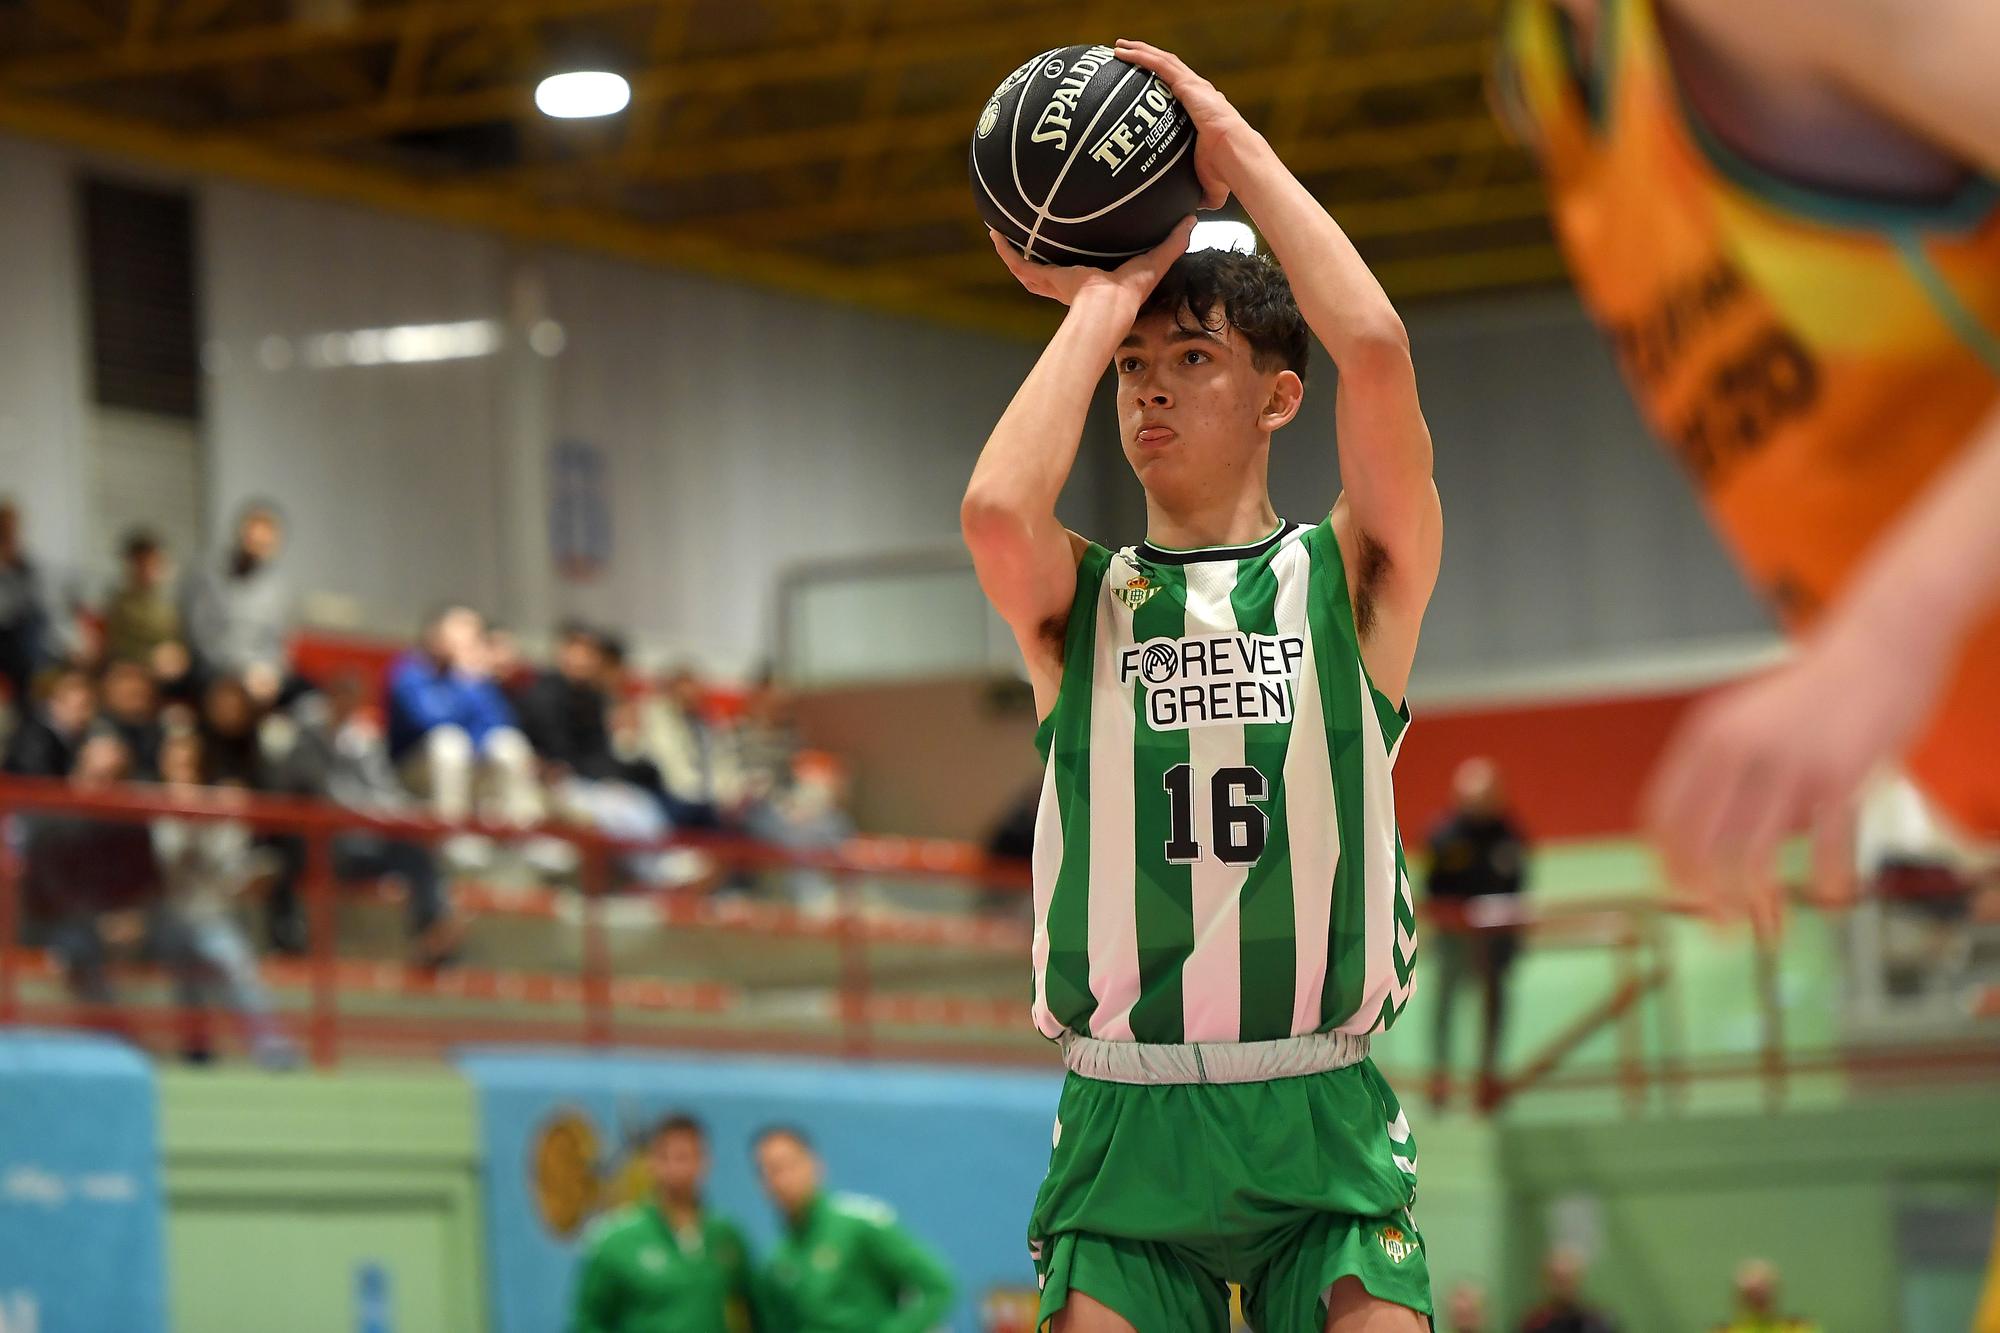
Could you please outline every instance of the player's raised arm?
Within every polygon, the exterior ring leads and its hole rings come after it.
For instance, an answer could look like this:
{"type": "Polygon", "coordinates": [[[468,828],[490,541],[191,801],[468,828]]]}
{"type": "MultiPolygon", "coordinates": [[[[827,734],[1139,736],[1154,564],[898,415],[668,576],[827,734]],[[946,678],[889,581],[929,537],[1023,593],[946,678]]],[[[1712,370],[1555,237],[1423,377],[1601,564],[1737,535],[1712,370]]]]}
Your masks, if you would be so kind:
{"type": "Polygon", "coordinates": [[[991,434],[976,465],[961,506],[961,526],[983,589],[1020,642],[1044,715],[1054,703],[1064,624],[1075,590],[1079,545],[1055,517],[1055,503],[1071,471],[1095,388],[1159,277],[1185,249],[1193,221],[1190,217],[1159,246],[1112,271],[1036,264],[1025,260],[996,235],[993,243],[1010,269],[1029,291],[1064,302],[1069,312],[991,434]]]}
{"type": "Polygon", "coordinates": [[[1300,310],[1339,368],[1337,415],[1339,459],[1344,498],[1365,550],[1380,562],[1375,596],[1385,631],[1415,643],[1416,623],[1433,589],[1441,553],[1441,511],[1432,475],[1432,443],[1421,411],[1406,331],[1388,297],[1342,230],[1222,94],[1177,57],[1140,42],[1119,41],[1117,54],[1158,74],[1187,109],[1197,128],[1197,162],[1209,206],[1217,206],[1232,191],[1243,204],[1288,276],[1300,310]]]}

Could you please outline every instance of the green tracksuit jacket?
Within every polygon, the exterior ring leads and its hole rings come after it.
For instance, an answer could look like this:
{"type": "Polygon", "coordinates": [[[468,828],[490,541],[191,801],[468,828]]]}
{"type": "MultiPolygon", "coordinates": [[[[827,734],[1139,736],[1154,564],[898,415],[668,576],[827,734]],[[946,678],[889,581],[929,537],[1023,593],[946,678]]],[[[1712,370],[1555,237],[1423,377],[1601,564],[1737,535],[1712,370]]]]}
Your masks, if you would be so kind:
{"type": "Polygon", "coordinates": [[[603,1218],[587,1236],[575,1293],[571,1333],[738,1333],[749,1325],[751,1302],[749,1253],[741,1235],[732,1223],[704,1211],[698,1224],[678,1234],[654,1201],[629,1206],[603,1218]]]}
{"type": "Polygon", "coordinates": [[[897,1225],[893,1211],[880,1202],[852,1195],[819,1196],[804,1211],[772,1253],[763,1281],[764,1319],[770,1333],[923,1333],[940,1325],[953,1302],[953,1282],[938,1258],[897,1225]]]}

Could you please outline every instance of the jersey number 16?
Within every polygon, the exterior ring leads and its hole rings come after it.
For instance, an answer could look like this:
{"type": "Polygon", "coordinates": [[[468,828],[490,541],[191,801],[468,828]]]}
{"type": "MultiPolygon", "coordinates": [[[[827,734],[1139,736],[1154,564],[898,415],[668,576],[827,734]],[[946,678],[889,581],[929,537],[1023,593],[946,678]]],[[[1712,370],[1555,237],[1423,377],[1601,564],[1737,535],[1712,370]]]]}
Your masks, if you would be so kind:
{"type": "MultiPolygon", "coordinates": [[[[1208,785],[1215,859],[1231,867],[1249,867],[1261,857],[1268,839],[1269,815],[1260,805],[1269,797],[1269,781],[1256,767],[1245,765],[1216,769],[1208,785]]],[[[1170,806],[1169,836],[1163,851],[1169,864],[1192,864],[1203,857],[1203,847],[1194,836],[1195,775],[1192,765],[1183,762],[1167,769],[1162,778],[1170,806]]]]}

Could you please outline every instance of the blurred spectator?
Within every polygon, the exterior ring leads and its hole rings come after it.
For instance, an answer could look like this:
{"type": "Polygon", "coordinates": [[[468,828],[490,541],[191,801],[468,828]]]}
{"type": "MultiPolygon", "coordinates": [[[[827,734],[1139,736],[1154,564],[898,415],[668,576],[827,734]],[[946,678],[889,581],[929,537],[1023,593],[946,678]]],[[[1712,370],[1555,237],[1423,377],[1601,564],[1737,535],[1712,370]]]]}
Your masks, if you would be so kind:
{"type": "MultiPolygon", "coordinates": [[[[388,820],[417,813],[417,802],[394,773],[381,728],[367,710],[364,685],[351,674],[334,681],[326,692],[305,696],[293,706],[292,717],[299,731],[283,762],[283,790],[330,800],[349,811],[388,820]]],[[[410,932],[419,966],[434,968],[453,960],[462,932],[450,911],[446,880],[435,855],[425,844],[370,830],[336,834],[330,848],[333,875],[341,882],[392,880],[400,887],[408,908],[410,932]]]]}
{"type": "MultiPolygon", "coordinates": [[[[177,999],[190,1019],[183,1052],[188,1059],[203,1063],[213,1056],[200,1016],[213,994],[243,1019],[254,1060],[268,1068],[290,1068],[299,1062],[298,1050],[277,1022],[274,1006],[262,983],[253,950],[233,916],[233,900],[260,874],[248,826],[226,821],[169,818],[153,821],[151,835],[165,893],[154,917],[154,947],[173,972],[177,999]]],[[[205,778],[202,739],[192,732],[178,732],[164,739],[160,755],[162,778],[169,791],[180,797],[201,797],[205,778]]]]}
{"type": "Polygon", "coordinates": [[[1438,983],[1432,1091],[1433,1106],[1443,1106],[1452,1062],[1451,1033],[1459,987],[1469,974],[1476,982],[1483,1000],[1484,1018],[1478,1064],[1478,1106],[1489,1110],[1498,1096],[1497,1066],[1502,1043],[1508,978],[1519,949],[1520,931],[1503,923],[1514,918],[1521,901],[1527,849],[1527,839],[1505,808],[1499,774],[1490,760],[1475,757],[1462,763],[1454,778],[1455,807],[1430,836],[1427,892],[1437,927],[1429,934],[1438,983]]]}
{"type": "Polygon", "coordinates": [[[1776,1314],[1779,1283],[1776,1267],[1767,1260],[1749,1259],[1739,1266],[1735,1276],[1735,1286],[1737,1307],[1734,1319],[1716,1327],[1716,1333],[1819,1333],[1820,1325],[1814,1321],[1776,1314]]]}
{"type": "MultiPolygon", "coordinates": [[[[1032,864],[1036,827],[1043,787],[1038,779],[1034,784],[1024,789],[1004,811],[988,833],[984,846],[987,857],[997,865],[1024,871],[1032,864]]],[[[981,906],[987,912],[1032,914],[1032,895],[1016,887],[995,885],[981,894],[981,906]]]]}
{"type": "Polygon", "coordinates": [[[766,1193],[781,1213],[784,1229],[767,1268],[765,1325],[793,1333],[922,1333],[942,1325],[953,1301],[953,1282],[938,1257],[898,1225],[893,1210],[876,1200],[823,1192],[823,1165],[800,1130],[774,1126],[759,1133],[752,1147],[766,1193]]]}
{"type": "MultiPolygon", "coordinates": [[[[743,806],[739,819],[742,829],[753,837],[794,850],[829,848],[852,836],[853,824],[847,812],[848,781],[845,768],[835,755],[803,751],[793,713],[793,700],[767,667],[757,678],[746,698],[743,715],[732,730],[734,756],[743,780],[743,806]]],[[[795,870],[788,876],[794,901],[809,908],[831,907],[834,894],[830,879],[816,871],[795,870]]]]}
{"type": "Polygon", "coordinates": [[[638,707],[646,687],[631,671],[626,641],[615,633],[599,631],[598,642],[603,662],[599,685],[607,701],[606,720],[609,750],[618,778],[646,792],[661,804],[673,824],[674,803],[665,788],[664,778],[657,764],[638,750],[635,741],[639,719],[638,707]]]}
{"type": "Polygon", "coordinates": [[[293,618],[292,590],[277,566],[284,546],[283,516],[274,503],[253,500],[239,511],[234,542],[217,566],[191,571],[183,587],[181,622],[197,673],[204,677],[231,675],[242,680],[258,701],[267,704],[277,700],[287,684],[287,641],[293,618]]]}
{"type": "Polygon", "coordinates": [[[778,682],[768,666],[759,675],[746,696],[743,714],[732,730],[736,764],[742,776],[745,794],[750,801],[766,800],[783,790],[793,776],[793,762],[801,746],[795,723],[791,696],[778,682]]]}
{"type": "Polygon", "coordinates": [[[521,649],[518,637],[510,628],[497,624],[488,624],[485,639],[488,672],[510,699],[518,689],[526,686],[534,674],[521,649]]]}
{"type": "MultiPolygon", "coordinates": [[[[770,796],[752,804],[746,816],[745,829],[751,836],[774,845],[796,851],[829,850],[854,836],[854,823],[847,809],[849,785],[846,767],[838,757],[823,751],[801,751],[795,756],[791,779],[770,796]]],[[[838,903],[834,880],[823,871],[797,866],[784,874],[792,903],[811,912],[831,912],[838,903]]]]}
{"type": "Polygon", "coordinates": [[[32,681],[47,659],[49,618],[45,592],[38,567],[27,555],[23,544],[21,515],[14,500],[0,496],[0,684],[4,684],[16,709],[25,713],[32,681]]]}
{"type": "Polygon", "coordinates": [[[1607,1315],[1584,1304],[1579,1293],[1585,1265],[1580,1253],[1568,1247],[1558,1247],[1549,1254],[1544,1265],[1545,1296],[1543,1301],[1524,1317],[1519,1327],[1520,1333],[1617,1333],[1617,1324],[1607,1315]]]}
{"type": "MultiPolygon", "coordinates": [[[[610,734],[610,665],[603,638],[593,628],[572,621],[559,630],[556,667],[538,676],[517,698],[523,727],[540,758],[554,809],[567,820],[622,840],[651,841],[664,837],[669,828],[661,799],[633,781],[635,765],[620,759],[613,750],[610,734]]],[[[663,883],[676,876],[680,860],[654,853],[621,858],[628,873],[647,883],[663,883]]]]}
{"type": "MultiPolygon", "coordinates": [[[[142,823],[101,820],[68,814],[24,817],[24,898],[31,927],[59,961],[73,997],[87,1005],[108,1005],[114,999],[107,972],[108,944],[137,942],[142,932],[142,908],[157,895],[159,881],[149,832],[142,823]]],[[[73,749],[73,767],[64,775],[79,794],[87,794],[126,779],[130,762],[121,741],[109,730],[90,730],[73,749]]],[[[119,1031],[117,1023],[94,1014],[86,1022],[119,1031]]]]}
{"type": "Polygon", "coordinates": [[[607,665],[603,644],[597,631],[579,622],[568,622],[559,629],[554,669],[542,672],[514,697],[522,731],[543,763],[562,770],[560,776],[573,775],[593,780],[620,779],[624,771],[612,748],[609,730],[610,699],[605,688],[607,665]]]}
{"type": "Polygon", "coordinates": [[[1460,1282],[1453,1287],[1447,1301],[1447,1324],[1442,1333],[1490,1333],[1491,1326],[1488,1321],[1485,1289],[1476,1283],[1460,1282]]]}
{"type": "Polygon", "coordinates": [[[132,779],[140,781],[153,781],[159,778],[159,755],[163,734],[154,679],[145,666],[132,660],[114,661],[105,671],[101,688],[103,721],[124,743],[130,756],[132,779]]]}
{"type": "Polygon", "coordinates": [[[658,773],[672,823],[681,828],[713,829],[722,827],[743,796],[743,782],[731,737],[708,717],[704,685],[691,668],[683,665],[671,671],[654,697],[632,701],[622,739],[629,757],[650,762],[658,773]]]}
{"type": "Polygon", "coordinates": [[[206,773],[210,782],[257,790],[270,788],[259,733],[261,710],[246,684],[232,675],[211,679],[203,693],[198,726],[206,773]]]}
{"type": "Polygon", "coordinates": [[[165,648],[181,643],[180,611],[167,589],[171,571],[164,547],[156,534],[141,528],[128,534],[122,545],[124,579],[104,607],[105,652],[110,663],[135,663],[153,670],[157,655],[165,648]]]}
{"type": "Polygon", "coordinates": [[[69,776],[97,711],[97,694],[89,677],[80,671],[64,670],[52,677],[43,688],[45,697],[38,707],[30,703],[8,741],[4,762],[0,766],[7,773],[19,776],[61,778],[69,776]]]}
{"type": "Polygon", "coordinates": [[[751,1314],[750,1256],[742,1235],[732,1222],[708,1210],[703,1197],[709,1162],[705,1132],[698,1121],[682,1113],[665,1117],[650,1133],[644,1160],[652,1194],[604,1218],[586,1236],[569,1333],[720,1333],[746,1326],[751,1314]]]}
{"type": "Polygon", "coordinates": [[[488,670],[482,618],[468,607],[453,605],[436,614],[425,629],[421,647],[400,657],[391,667],[388,684],[389,753],[414,791],[428,799],[437,818],[457,822],[474,815],[476,795],[484,788],[486,816],[516,826],[529,826],[541,816],[533,749],[515,724],[514,713],[488,670]]]}
{"type": "MultiPolygon", "coordinates": [[[[241,679],[225,674],[210,679],[201,694],[194,730],[199,738],[205,782],[260,792],[276,791],[280,787],[264,746],[262,729],[265,713],[241,679]]],[[[294,834],[267,832],[255,835],[256,848],[274,860],[277,868],[264,900],[268,940],[272,946],[286,953],[304,953],[306,946],[305,926],[295,887],[306,856],[303,839],[294,834]]]]}

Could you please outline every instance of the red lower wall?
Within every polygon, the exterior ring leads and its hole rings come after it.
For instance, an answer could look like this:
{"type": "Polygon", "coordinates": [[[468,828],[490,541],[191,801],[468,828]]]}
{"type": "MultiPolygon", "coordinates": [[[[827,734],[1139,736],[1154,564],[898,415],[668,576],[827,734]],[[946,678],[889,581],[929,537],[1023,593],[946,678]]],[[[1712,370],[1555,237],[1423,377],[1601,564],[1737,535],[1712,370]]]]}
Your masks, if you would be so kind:
{"type": "Polygon", "coordinates": [[[1510,803],[1524,826],[1538,839],[1628,835],[1636,826],[1636,806],[1646,778],[1679,717],[1699,692],[1683,690],[1667,693],[1435,711],[1417,710],[1396,766],[1398,813],[1406,842],[1414,848],[1449,804],[1452,773],[1464,759],[1487,756],[1499,767],[1510,803]]]}

